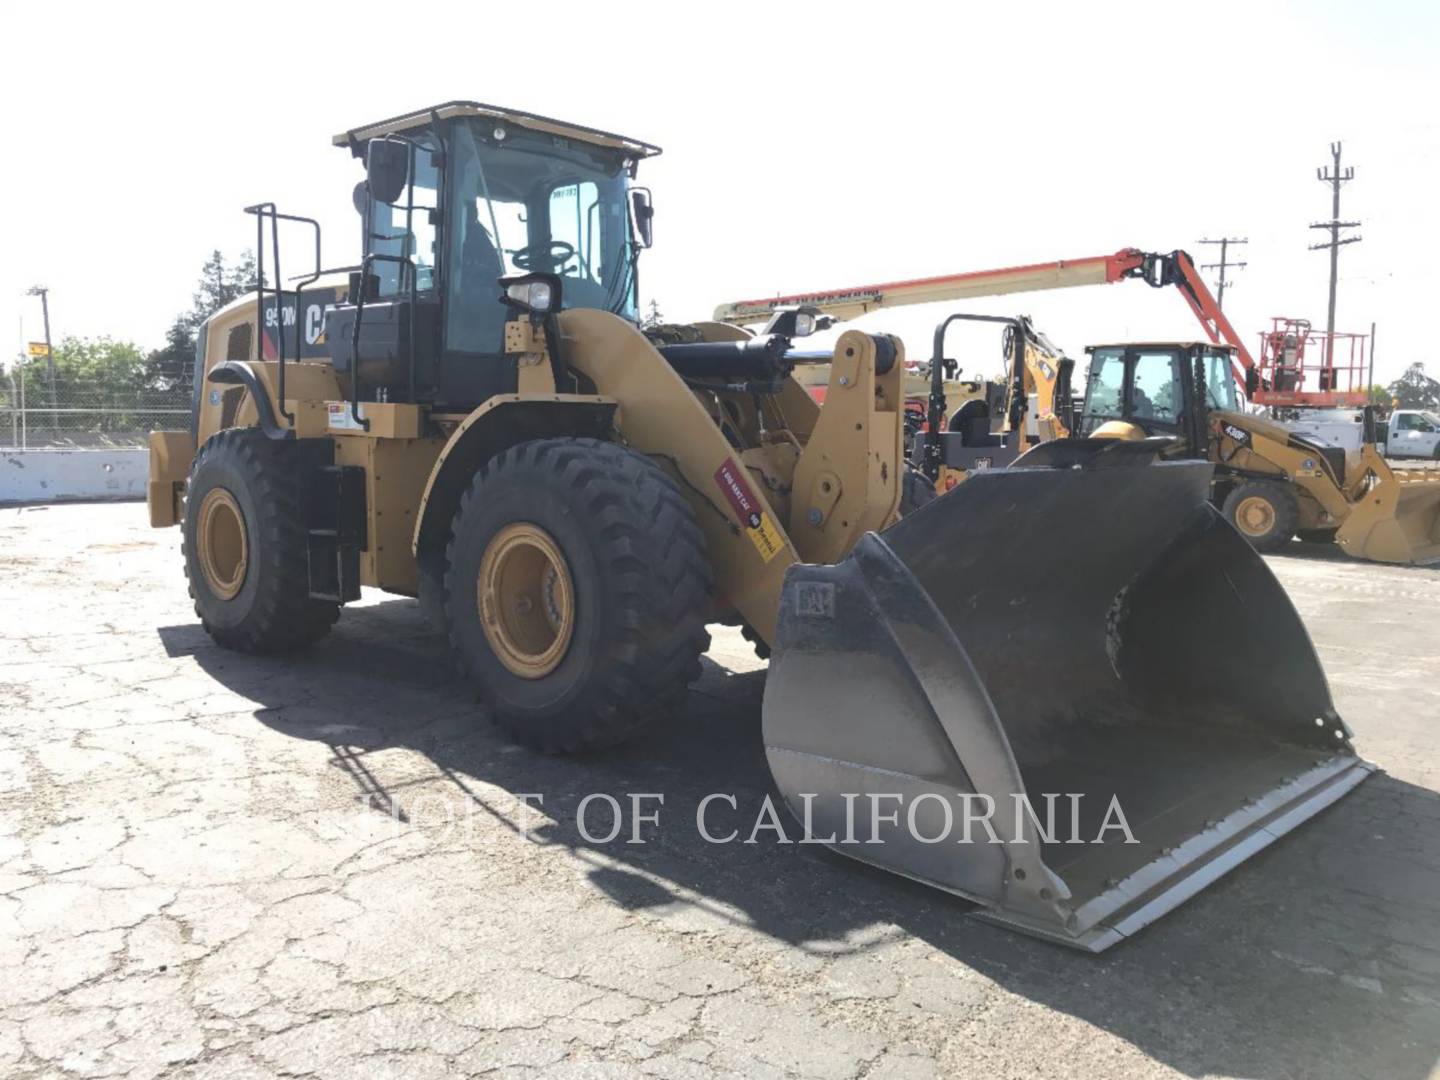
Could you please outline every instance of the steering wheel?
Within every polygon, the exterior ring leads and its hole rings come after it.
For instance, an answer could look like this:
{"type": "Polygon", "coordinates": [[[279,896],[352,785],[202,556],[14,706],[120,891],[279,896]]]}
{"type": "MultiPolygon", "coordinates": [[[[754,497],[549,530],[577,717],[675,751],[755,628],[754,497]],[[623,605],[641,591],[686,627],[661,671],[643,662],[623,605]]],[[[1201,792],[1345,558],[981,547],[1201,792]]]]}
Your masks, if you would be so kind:
{"type": "Polygon", "coordinates": [[[577,254],[574,246],[562,241],[552,240],[548,242],[530,245],[509,251],[512,261],[517,268],[526,271],[541,269],[537,264],[545,265],[549,272],[562,273],[565,264],[577,254]]]}

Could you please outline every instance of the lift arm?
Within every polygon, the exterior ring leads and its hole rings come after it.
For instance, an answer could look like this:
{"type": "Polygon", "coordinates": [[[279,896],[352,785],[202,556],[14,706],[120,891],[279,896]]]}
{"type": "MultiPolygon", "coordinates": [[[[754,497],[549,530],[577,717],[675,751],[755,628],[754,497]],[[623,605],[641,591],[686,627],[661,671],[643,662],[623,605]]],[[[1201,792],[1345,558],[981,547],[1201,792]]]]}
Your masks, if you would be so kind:
{"type": "Polygon", "coordinates": [[[1223,313],[1187,252],[1151,253],[1130,247],[1109,255],[869,285],[722,304],[715,310],[715,320],[737,325],[765,321],[779,306],[810,305],[840,321],[882,308],[1111,283],[1138,276],[1154,287],[1176,286],[1212,342],[1232,346],[1242,371],[1236,373],[1239,383],[1245,385],[1244,373],[1256,367],[1253,358],[1223,313]]]}

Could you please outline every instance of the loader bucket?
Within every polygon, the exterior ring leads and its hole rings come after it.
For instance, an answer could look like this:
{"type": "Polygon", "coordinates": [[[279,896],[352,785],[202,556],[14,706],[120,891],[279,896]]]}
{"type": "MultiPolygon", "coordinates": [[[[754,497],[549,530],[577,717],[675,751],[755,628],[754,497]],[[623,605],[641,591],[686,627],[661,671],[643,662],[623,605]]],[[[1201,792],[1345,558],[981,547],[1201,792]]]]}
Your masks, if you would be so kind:
{"type": "Polygon", "coordinates": [[[843,562],[830,566],[796,564],[787,573],[763,708],[764,739],[774,780],[813,842],[975,900],[984,918],[1097,953],[1154,920],[1354,787],[1372,769],[1355,755],[1308,636],[1289,600],[1260,557],[1207,503],[1210,466],[1203,462],[1144,464],[1144,457],[1109,456],[1116,467],[1018,468],[981,472],[879,535],[867,534],[843,562]]]}
{"type": "Polygon", "coordinates": [[[1336,541],[1348,554],[1372,561],[1424,565],[1440,562],[1440,468],[1392,469],[1386,467],[1369,491],[1355,502],[1349,515],[1336,533],[1336,541]]]}

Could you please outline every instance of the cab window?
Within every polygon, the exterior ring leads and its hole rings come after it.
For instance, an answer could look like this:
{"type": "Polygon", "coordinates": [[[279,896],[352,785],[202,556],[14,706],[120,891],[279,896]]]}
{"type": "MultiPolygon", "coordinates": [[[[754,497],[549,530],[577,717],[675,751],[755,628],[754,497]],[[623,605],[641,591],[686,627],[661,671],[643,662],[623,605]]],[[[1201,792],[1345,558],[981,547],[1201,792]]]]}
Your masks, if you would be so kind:
{"type": "Polygon", "coordinates": [[[1133,380],[1129,418],[1150,426],[1175,427],[1178,423],[1178,414],[1181,408],[1181,383],[1179,357],[1172,351],[1140,352],[1136,354],[1133,361],[1133,380]]]}
{"type": "Polygon", "coordinates": [[[562,277],[562,308],[596,308],[635,321],[634,243],[630,235],[625,160],[616,152],[493,122],[456,124],[450,142],[452,211],[448,216],[451,276],[446,285],[446,341],[449,351],[491,355],[501,352],[507,311],[500,299],[498,278],[535,271],[562,277]]]}
{"type": "Polygon", "coordinates": [[[600,283],[599,253],[600,247],[597,241],[599,204],[597,187],[593,182],[585,181],[556,187],[549,195],[550,238],[555,247],[557,273],[563,276],[596,284],[600,283]]]}
{"type": "Polygon", "coordinates": [[[1238,411],[1239,407],[1231,355],[1227,352],[1206,353],[1205,360],[1205,380],[1209,407],[1229,411],[1238,411]]]}
{"type": "Polygon", "coordinates": [[[438,207],[438,172],[426,143],[422,141],[422,148],[412,151],[412,184],[395,204],[377,203],[373,206],[366,248],[368,252],[407,259],[406,267],[390,258],[373,261],[370,271],[379,279],[379,296],[388,298],[410,293],[409,273],[412,266],[416,275],[415,286],[420,293],[436,289],[437,235],[434,210],[438,207]]]}
{"type": "Polygon", "coordinates": [[[1123,418],[1124,404],[1125,367],[1123,350],[1098,349],[1092,354],[1089,372],[1086,399],[1084,409],[1084,434],[1090,434],[1107,420],[1123,418]]]}

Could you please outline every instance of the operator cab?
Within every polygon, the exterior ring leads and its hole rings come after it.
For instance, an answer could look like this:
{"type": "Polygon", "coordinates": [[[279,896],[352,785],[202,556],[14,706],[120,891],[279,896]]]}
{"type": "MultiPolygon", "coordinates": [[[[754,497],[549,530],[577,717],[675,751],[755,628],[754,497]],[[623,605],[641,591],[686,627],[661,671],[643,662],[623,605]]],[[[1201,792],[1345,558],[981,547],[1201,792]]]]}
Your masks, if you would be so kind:
{"type": "Polygon", "coordinates": [[[366,180],[356,187],[355,202],[362,221],[362,262],[345,299],[327,319],[327,336],[336,369],[359,375],[358,400],[420,401],[442,409],[468,410],[496,394],[516,392],[518,375],[504,348],[505,323],[511,316],[500,280],[535,275],[547,310],[597,308],[635,322],[638,252],[650,243],[651,208],[648,190],[630,186],[640,160],[660,153],[659,147],[619,135],[475,102],[453,102],[339,134],[334,140],[366,164],[366,180]]]}
{"type": "Polygon", "coordinates": [[[1117,421],[1134,424],[1148,436],[1173,437],[1187,440],[1191,446],[1202,446],[1207,413],[1213,410],[1238,411],[1238,392],[1234,374],[1234,348],[1208,343],[1146,343],[1088,346],[1090,364],[1078,435],[1091,436],[1106,423],[1117,421]]]}

